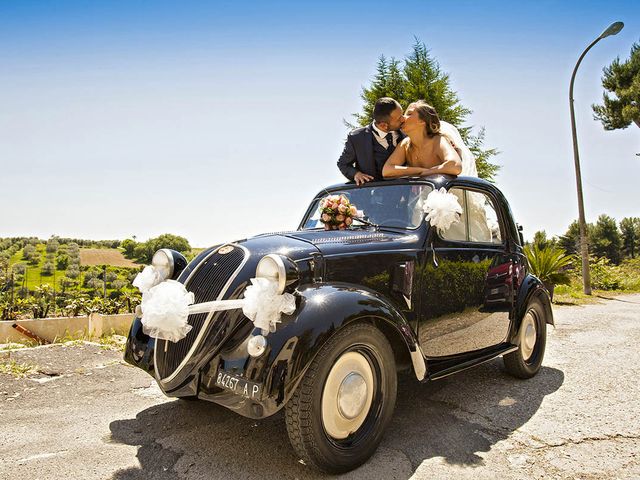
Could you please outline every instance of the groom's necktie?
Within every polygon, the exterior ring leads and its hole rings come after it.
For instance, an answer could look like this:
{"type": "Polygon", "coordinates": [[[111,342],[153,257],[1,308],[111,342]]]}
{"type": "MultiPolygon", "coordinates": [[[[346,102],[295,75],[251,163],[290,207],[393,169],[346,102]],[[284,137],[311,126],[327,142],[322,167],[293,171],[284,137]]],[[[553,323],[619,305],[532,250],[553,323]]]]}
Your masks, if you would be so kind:
{"type": "Polygon", "coordinates": [[[391,153],[392,152],[394,148],[393,141],[393,135],[390,131],[385,137],[388,146],[387,147],[387,151],[391,153]]]}

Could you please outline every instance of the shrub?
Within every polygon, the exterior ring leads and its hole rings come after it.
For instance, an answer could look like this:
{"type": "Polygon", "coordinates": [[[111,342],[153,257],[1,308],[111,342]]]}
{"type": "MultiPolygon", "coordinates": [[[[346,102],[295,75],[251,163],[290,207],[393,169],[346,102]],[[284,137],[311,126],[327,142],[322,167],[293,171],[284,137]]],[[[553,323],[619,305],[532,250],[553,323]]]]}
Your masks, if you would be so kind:
{"type": "Polygon", "coordinates": [[[77,279],[80,275],[80,270],[78,266],[79,265],[73,264],[66,270],[66,274],[69,278],[73,279],[77,279]]]}
{"type": "Polygon", "coordinates": [[[55,237],[51,237],[48,241],[46,245],[46,249],[47,253],[56,253],[59,247],[59,243],[55,237]]]}
{"type": "Polygon", "coordinates": [[[54,264],[50,262],[45,262],[47,263],[44,263],[41,269],[42,276],[43,275],[49,276],[52,275],[55,269],[54,264]]]}
{"type": "Polygon", "coordinates": [[[96,277],[87,279],[85,276],[85,283],[84,281],[85,286],[93,290],[99,290],[103,288],[104,286],[103,281],[99,279],[96,277]]]}
{"type": "Polygon", "coordinates": [[[37,252],[36,248],[32,245],[29,244],[24,247],[23,252],[23,259],[29,261],[30,261],[35,257],[37,256],[37,252]]]}
{"type": "Polygon", "coordinates": [[[12,266],[13,272],[17,275],[24,275],[26,271],[26,265],[22,263],[17,263],[12,266]]]}
{"type": "Polygon", "coordinates": [[[571,279],[568,271],[572,262],[571,257],[566,255],[564,251],[560,247],[550,246],[542,249],[535,245],[525,246],[525,253],[527,260],[529,271],[540,279],[548,287],[556,285],[568,285],[571,279]]]}
{"type": "Polygon", "coordinates": [[[592,288],[602,290],[615,290],[620,288],[622,284],[622,276],[616,267],[612,265],[609,259],[605,257],[596,258],[594,257],[590,257],[590,262],[591,284],[592,288]]]}
{"type": "Polygon", "coordinates": [[[66,255],[58,255],[56,262],[57,269],[60,270],[65,270],[68,268],[69,262],[69,257],[66,255]]]}

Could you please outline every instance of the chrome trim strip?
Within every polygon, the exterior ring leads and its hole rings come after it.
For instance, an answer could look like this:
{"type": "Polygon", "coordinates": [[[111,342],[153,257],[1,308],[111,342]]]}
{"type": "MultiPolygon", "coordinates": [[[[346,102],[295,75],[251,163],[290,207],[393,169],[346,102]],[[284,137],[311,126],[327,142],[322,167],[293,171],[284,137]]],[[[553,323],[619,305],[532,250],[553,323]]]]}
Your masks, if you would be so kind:
{"type": "Polygon", "coordinates": [[[410,354],[413,366],[414,372],[416,376],[419,381],[423,381],[426,377],[426,373],[427,371],[423,353],[420,346],[417,342],[415,345],[415,351],[411,351],[410,354]]]}
{"type": "MultiPolygon", "coordinates": [[[[214,314],[219,312],[211,312],[207,317],[194,343],[183,360],[170,376],[164,379],[160,379],[158,375],[157,362],[157,342],[157,338],[154,345],[154,372],[156,380],[163,384],[168,383],[175,378],[195,352],[204,337],[204,333],[208,330],[209,324],[214,314]]],[[[222,289],[216,300],[221,300],[224,295],[230,286],[249,259],[250,253],[246,247],[240,245],[229,243],[220,246],[204,258],[200,263],[190,274],[184,282],[185,286],[191,278],[204,262],[220,249],[225,246],[230,245],[243,249],[245,253],[245,257],[240,265],[232,274],[222,289]]]]}

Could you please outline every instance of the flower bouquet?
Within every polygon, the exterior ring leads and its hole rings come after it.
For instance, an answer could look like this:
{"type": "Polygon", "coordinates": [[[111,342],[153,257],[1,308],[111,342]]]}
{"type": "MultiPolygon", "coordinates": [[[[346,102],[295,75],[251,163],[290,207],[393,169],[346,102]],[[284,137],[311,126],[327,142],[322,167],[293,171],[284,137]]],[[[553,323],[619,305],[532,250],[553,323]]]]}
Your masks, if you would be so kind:
{"type": "Polygon", "coordinates": [[[357,213],[356,206],[351,204],[347,198],[343,195],[331,195],[321,200],[320,205],[321,216],[320,219],[324,226],[325,230],[343,230],[350,226],[357,213]]]}

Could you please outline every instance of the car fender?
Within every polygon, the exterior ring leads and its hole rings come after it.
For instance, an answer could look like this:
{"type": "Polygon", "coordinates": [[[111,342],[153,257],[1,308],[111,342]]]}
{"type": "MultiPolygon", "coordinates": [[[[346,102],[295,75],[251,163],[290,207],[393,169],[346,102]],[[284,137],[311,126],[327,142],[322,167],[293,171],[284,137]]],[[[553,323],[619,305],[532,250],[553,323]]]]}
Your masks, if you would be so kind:
{"type": "Polygon", "coordinates": [[[532,274],[527,274],[520,286],[515,307],[515,316],[514,329],[512,339],[517,336],[520,326],[522,320],[526,311],[527,306],[533,298],[537,298],[542,304],[546,314],[546,322],[551,325],[554,325],[554,320],[550,296],[542,281],[532,274]]]}
{"type": "Polygon", "coordinates": [[[389,339],[395,354],[411,362],[416,353],[417,343],[413,330],[404,316],[390,301],[378,293],[358,285],[343,283],[324,283],[312,285],[299,289],[297,293],[299,306],[293,315],[284,317],[276,332],[269,334],[267,338],[271,348],[267,365],[268,371],[265,378],[265,396],[263,405],[267,414],[274,413],[289,400],[314,358],[329,339],[344,327],[355,322],[366,321],[377,325],[389,339]]]}

